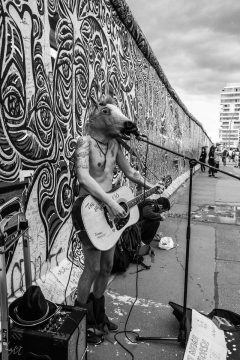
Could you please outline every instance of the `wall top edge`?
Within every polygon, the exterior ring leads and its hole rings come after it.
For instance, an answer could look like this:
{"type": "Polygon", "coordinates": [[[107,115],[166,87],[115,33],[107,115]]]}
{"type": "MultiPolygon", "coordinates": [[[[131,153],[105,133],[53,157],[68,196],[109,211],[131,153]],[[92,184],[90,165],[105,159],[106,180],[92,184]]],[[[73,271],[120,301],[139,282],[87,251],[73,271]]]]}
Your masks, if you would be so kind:
{"type": "Polygon", "coordinates": [[[196,119],[189,111],[176,92],[171,85],[157,59],[153,51],[141,29],[137,22],[133,16],[131,11],[125,0],[110,0],[111,3],[117,14],[122,22],[126,27],[132,36],[138,47],[144,56],[150,64],[156,71],[159,77],[165,86],[166,86],[167,90],[171,96],[183,110],[190,119],[196,123],[202,130],[210,141],[212,141],[206,132],[201,122],[196,119]]]}

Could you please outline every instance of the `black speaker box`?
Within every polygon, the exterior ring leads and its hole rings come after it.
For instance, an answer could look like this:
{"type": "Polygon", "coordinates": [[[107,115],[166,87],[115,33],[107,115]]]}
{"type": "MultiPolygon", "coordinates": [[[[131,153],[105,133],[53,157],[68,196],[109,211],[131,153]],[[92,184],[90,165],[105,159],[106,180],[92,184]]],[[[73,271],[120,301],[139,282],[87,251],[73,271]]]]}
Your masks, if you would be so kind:
{"type": "Polygon", "coordinates": [[[59,305],[59,310],[46,324],[32,328],[24,328],[13,325],[10,329],[9,356],[9,360],[87,360],[86,325],[86,310],[81,308],[63,305],[59,305]]]}

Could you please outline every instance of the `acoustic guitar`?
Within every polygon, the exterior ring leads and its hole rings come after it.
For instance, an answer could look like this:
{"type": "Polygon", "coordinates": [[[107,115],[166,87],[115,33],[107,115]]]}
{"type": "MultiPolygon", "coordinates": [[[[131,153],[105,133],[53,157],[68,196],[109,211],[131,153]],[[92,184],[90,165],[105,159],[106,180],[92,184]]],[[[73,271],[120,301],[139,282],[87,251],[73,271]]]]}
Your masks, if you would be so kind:
{"type": "MultiPolygon", "coordinates": [[[[102,251],[110,250],[117,242],[124,230],[135,223],[139,220],[139,210],[137,205],[146,198],[155,193],[159,193],[159,185],[157,185],[135,197],[131,189],[125,186],[119,188],[111,193],[112,198],[116,201],[123,207],[127,214],[124,218],[112,218],[109,213],[105,204],[100,202],[89,194],[82,200],[81,209],[81,216],[83,224],[88,236],[94,247],[102,251]]],[[[161,184],[164,186],[162,192],[173,182],[170,174],[163,179],[161,184]]]]}

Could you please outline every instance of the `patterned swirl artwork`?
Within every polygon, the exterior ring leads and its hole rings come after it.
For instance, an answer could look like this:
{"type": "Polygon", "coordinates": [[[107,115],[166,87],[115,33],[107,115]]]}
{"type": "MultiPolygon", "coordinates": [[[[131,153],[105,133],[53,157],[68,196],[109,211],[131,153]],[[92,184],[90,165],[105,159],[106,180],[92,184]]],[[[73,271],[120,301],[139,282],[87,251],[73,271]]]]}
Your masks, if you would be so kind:
{"type": "MultiPolygon", "coordinates": [[[[34,280],[40,279],[44,280],[51,272],[59,277],[53,270],[66,258],[81,271],[84,263],[80,242],[71,224],[71,208],[74,200],[73,187],[74,178],[71,163],[76,137],[84,134],[89,114],[93,107],[93,99],[97,100],[112,91],[117,102],[123,113],[137,123],[140,131],[149,135],[150,139],[163,145],[192,156],[198,156],[200,146],[209,145],[209,139],[200,124],[188,114],[184,106],[174,93],[143,35],[132,17],[130,10],[123,0],[0,0],[0,171],[0,182],[6,184],[18,181],[21,173],[28,170],[32,175],[26,190],[24,205],[29,223],[29,227],[32,267],[34,280]]],[[[171,154],[155,149],[147,149],[146,144],[134,143],[135,150],[139,155],[137,160],[130,156],[130,160],[141,165],[147,160],[147,175],[151,182],[169,173],[176,178],[187,170],[183,161],[175,159],[171,154]]],[[[22,286],[23,269],[21,247],[17,246],[8,258],[8,290],[11,295],[22,286]]],[[[2,191],[1,199],[1,205],[6,200],[2,191]]]]}

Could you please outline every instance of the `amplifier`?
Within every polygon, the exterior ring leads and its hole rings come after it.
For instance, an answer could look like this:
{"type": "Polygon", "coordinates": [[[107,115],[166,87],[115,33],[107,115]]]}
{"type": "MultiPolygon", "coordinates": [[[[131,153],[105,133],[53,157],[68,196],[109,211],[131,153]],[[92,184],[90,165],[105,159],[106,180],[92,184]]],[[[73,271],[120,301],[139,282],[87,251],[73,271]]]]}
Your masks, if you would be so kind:
{"type": "Polygon", "coordinates": [[[86,310],[78,307],[63,305],[59,305],[59,311],[47,322],[43,325],[32,328],[23,328],[13,325],[10,329],[9,356],[10,360],[87,360],[86,321],[86,310]]]}

